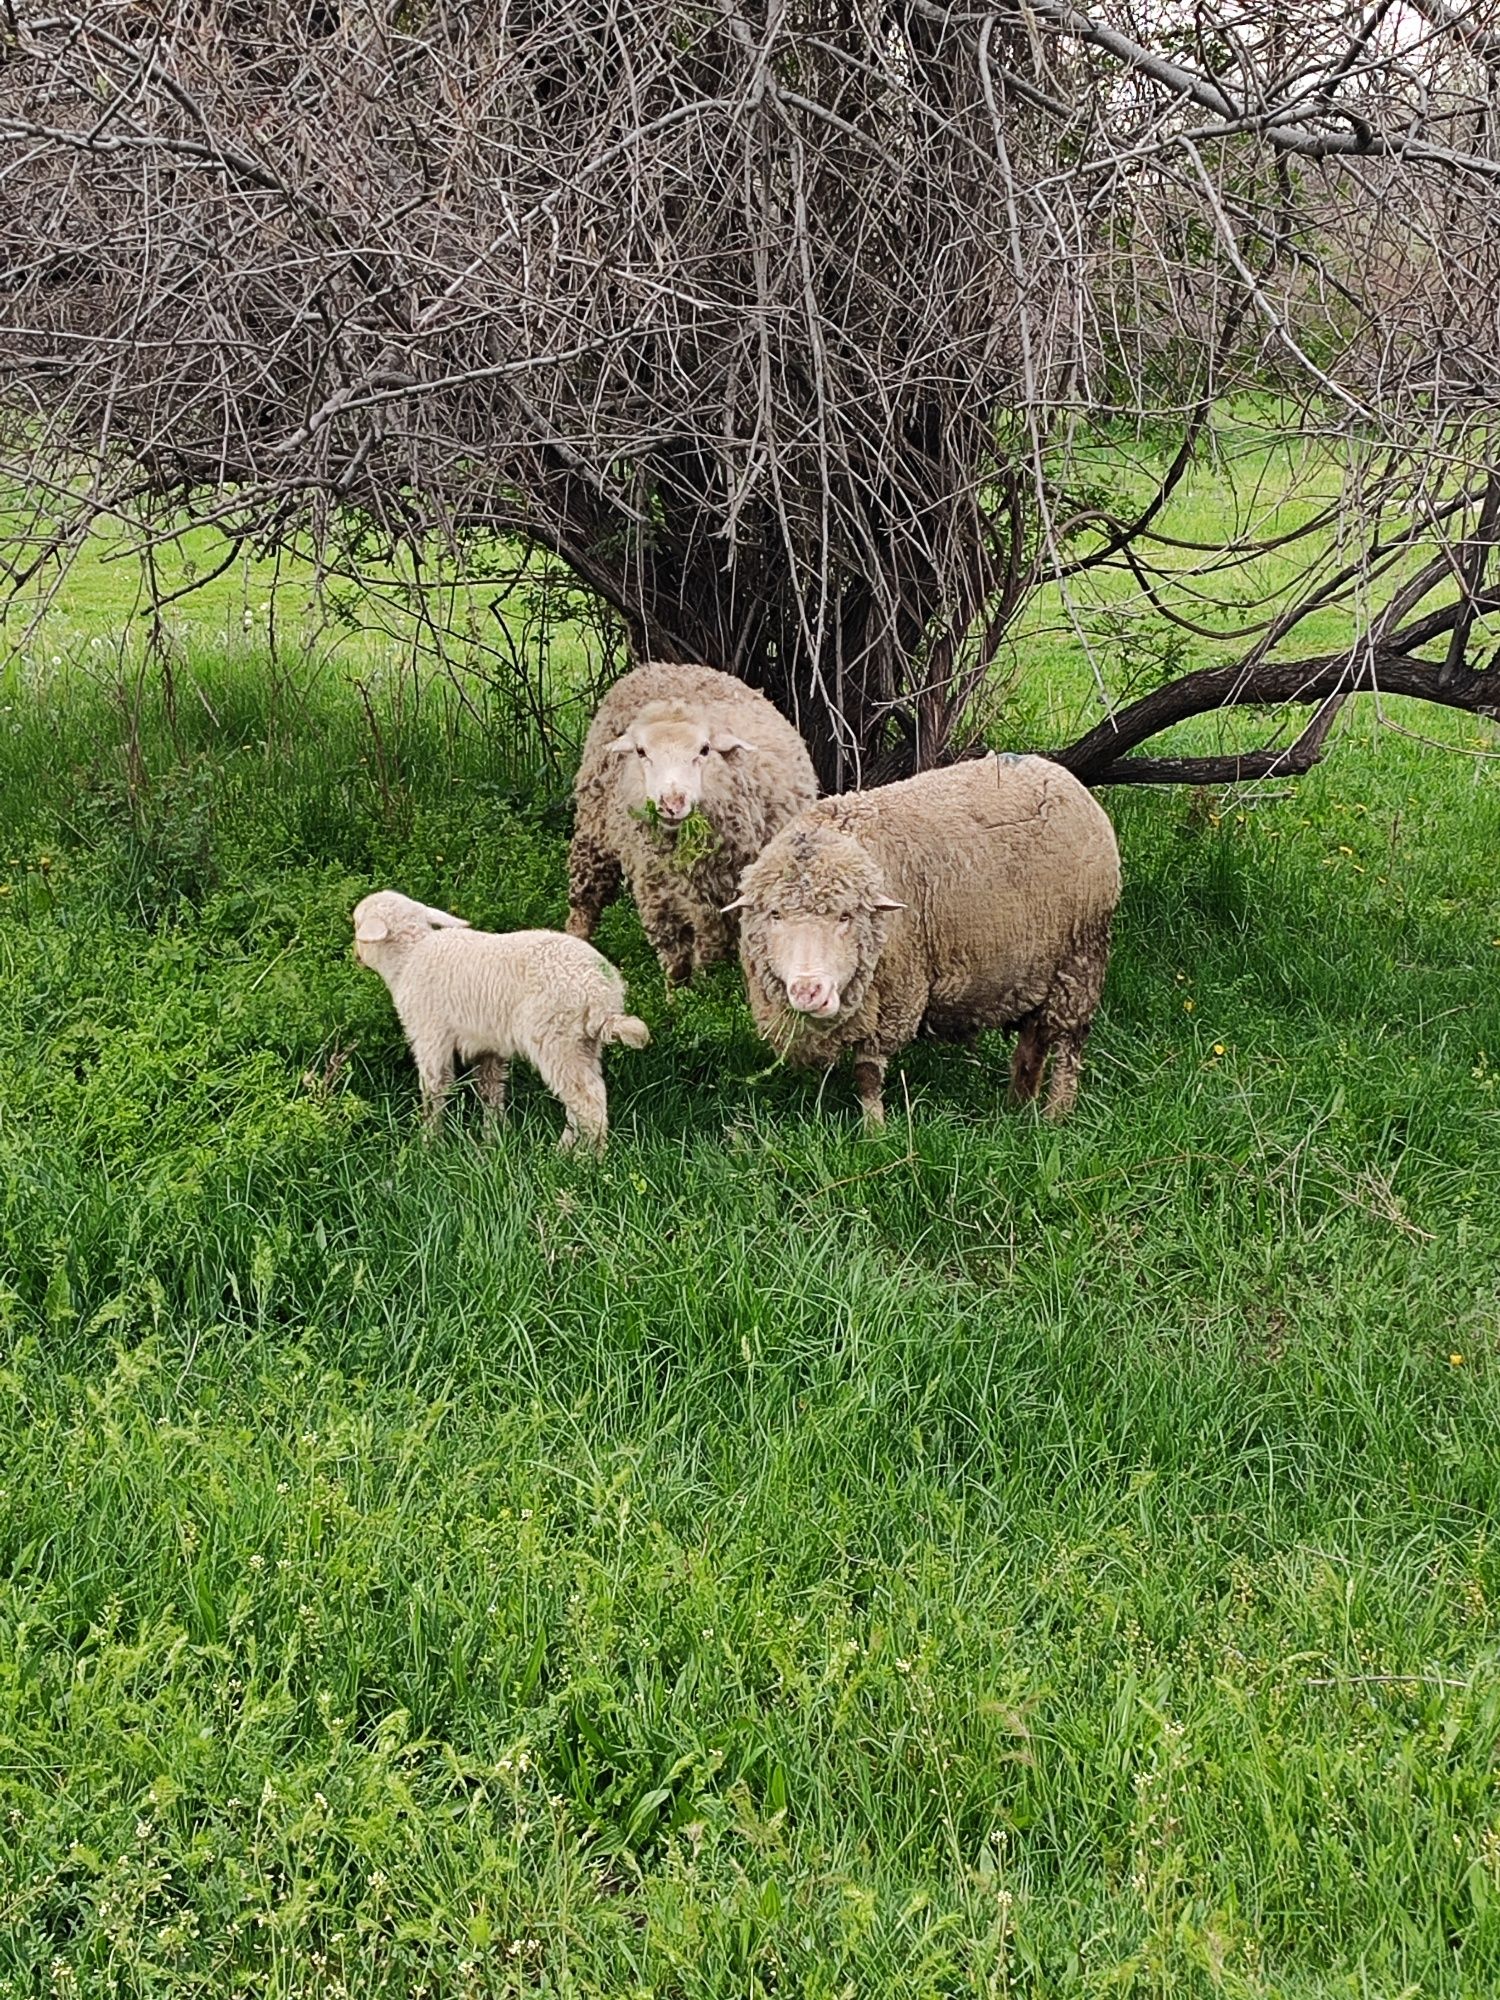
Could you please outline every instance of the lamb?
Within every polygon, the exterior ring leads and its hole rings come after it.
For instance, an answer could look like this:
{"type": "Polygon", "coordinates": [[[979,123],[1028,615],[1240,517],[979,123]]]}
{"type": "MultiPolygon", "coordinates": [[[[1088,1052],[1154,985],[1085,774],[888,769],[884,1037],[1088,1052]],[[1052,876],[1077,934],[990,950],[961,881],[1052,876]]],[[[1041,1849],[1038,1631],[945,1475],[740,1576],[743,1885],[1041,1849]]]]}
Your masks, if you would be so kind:
{"type": "Polygon", "coordinates": [[[593,1152],[603,1152],[607,1134],[607,1102],[600,1047],[613,1041],[644,1048],[651,1038],[644,1022],[624,1012],[625,986],[619,971],[584,940],[545,930],[524,930],[501,935],[471,929],[466,920],[391,890],[366,896],[353,911],[356,957],[385,980],[419,1071],[425,1128],[435,1133],[453,1077],[455,1056],[473,1064],[487,1129],[503,1117],[510,1060],[524,1056],[565,1106],[566,1126],[559,1149],[570,1149],[580,1136],[593,1152]]]}
{"type": "Polygon", "coordinates": [[[689,983],[695,972],[732,955],[737,927],[724,911],[743,870],[778,829],[819,794],[812,763],[801,737],[765,697],[731,676],[703,666],[655,662],[626,673],[606,694],[588,730],[575,787],[576,823],[570,854],[569,934],[586,940],[626,879],[670,987],[689,983]]]}
{"type": "Polygon", "coordinates": [[[752,1012],[761,1035],[793,1062],[830,1068],[848,1048],[867,1128],[884,1124],[882,1093],[887,1060],[922,1030],[943,1040],[971,1042],[988,1027],[1018,1030],[1009,1083],[1013,1102],[1035,1099],[1049,1054],[1053,1065],[1045,1113],[1061,1118],[1074,1104],[1083,1049],[1104,984],[1112,919],[1120,891],[1119,855],[1110,821],[1088,791],[1063,768],[1038,756],[991,756],[872,790],[824,799],[805,810],[779,832],[741,878],[741,955],[752,1012]]]}

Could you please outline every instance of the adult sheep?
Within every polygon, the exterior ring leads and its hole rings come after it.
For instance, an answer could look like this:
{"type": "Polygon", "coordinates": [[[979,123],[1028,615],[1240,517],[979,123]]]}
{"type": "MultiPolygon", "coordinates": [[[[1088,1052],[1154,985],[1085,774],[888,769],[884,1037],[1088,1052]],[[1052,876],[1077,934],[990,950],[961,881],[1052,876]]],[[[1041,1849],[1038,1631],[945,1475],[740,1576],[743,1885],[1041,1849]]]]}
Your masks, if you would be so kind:
{"type": "Polygon", "coordinates": [[[784,827],[741,878],[741,953],[753,1015],[761,1035],[791,1062],[827,1068],[849,1051],[867,1125],[884,1123],[882,1092],[887,1060],[923,1029],[941,1039],[967,1042],[990,1027],[1018,1030],[1010,1088],[1018,1103],[1036,1097],[1049,1053],[1053,1064],[1046,1110],[1050,1118],[1064,1116],[1075,1100],[1083,1046],[1100,998],[1120,880],[1118,851],[1109,818],[1082,785],[1061,767],[1040,757],[991,756],[876,789],[823,799],[784,827]]]}
{"type": "Polygon", "coordinates": [[[732,954],[736,928],[724,911],[743,870],[781,825],[817,797],[817,781],[803,739],[765,697],[727,674],[694,664],[648,663],[626,674],[607,692],[588,730],[575,787],[576,819],[571,851],[568,933],[590,939],[600,915],[626,879],[669,984],[686,984],[696,971],[732,954]]]}

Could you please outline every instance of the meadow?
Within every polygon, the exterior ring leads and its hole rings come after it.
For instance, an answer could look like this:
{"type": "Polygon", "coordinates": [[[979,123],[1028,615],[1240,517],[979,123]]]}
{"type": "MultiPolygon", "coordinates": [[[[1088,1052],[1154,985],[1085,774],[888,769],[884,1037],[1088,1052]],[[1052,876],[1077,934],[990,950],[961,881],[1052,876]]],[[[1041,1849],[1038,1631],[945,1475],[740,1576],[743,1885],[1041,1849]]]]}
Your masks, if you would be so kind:
{"type": "MultiPolygon", "coordinates": [[[[849,1088],[774,1067],[727,968],[670,1006],[628,904],[601,929],[656,1040],[610,1057],[614,1141],[601,1166],[557,1156],[558,1107],[523,1076],[507,1136],[486,1149],[470,1104],[435,1148],[417,1138],[414,1082],[383,986],[350,958],[349,907],[389,883],[498,927],[563,920],[567,788],[503,755],[504,717],[437,676],[268,653],[258,630],[189,628],[173,673],[122,678],[90,643],[114,615],[84,570],[57,641],[28,645],[0,692],[0,1995],[657,1999],[997,1996],[1412,2000],[1500,1991],[1500,767],[1494,730],[1407,710],[1346,717],[1322,769],[1253,795],[1112,794],[1128,888],[1077,1115],[1060,1130],[1001,1108],[1006,1049],[912,1049],[892,1071],[887,1134],[861,1138],[849,1088]]],[[[1056,682],[1002,712],[999,741],[1051,741],[1056,682]]]]}

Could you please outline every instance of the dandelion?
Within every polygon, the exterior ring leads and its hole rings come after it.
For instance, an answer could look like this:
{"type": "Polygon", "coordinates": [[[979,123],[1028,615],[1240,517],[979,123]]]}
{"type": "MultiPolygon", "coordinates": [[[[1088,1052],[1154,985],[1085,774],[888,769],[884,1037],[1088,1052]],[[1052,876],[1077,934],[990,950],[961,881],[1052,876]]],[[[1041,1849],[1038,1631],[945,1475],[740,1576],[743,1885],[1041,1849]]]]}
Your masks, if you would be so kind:
{"type": "Polygon", "coordinates": [[[1183,1008],[1185,1012],[1191,1013],[1195,1011],[1195,1001],[1191,998],[1186,998],[1183,1003],[1183,1008]]]}
{"type": "Polygon", "coordinates": [[[1456,1352],[1450,1352],[1448,1359],[1451,1366],[1456,1368],[1462,1366],[1464,1362],[1464,1357],[1462,1353],[1456,1352]]]}
{"type": "Polygon", "coordinates": [[[1225,1045],[1221,1042],[1217,1042],[1213,1044],[1213,1055],[1222,1057],[1226,1052],[1225,1045]]]}

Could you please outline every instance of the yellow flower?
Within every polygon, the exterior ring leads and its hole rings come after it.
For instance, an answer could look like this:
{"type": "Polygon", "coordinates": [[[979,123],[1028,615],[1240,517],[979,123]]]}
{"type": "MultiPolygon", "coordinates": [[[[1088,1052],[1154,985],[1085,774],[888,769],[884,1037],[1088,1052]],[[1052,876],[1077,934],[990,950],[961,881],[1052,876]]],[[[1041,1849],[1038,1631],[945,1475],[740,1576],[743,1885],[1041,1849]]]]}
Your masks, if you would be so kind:
{"type": "Polygon", "coordinates": [[[1222,1056],[1226,1053],[1225,1046],[1222,1042],[1216,1042],[1213,1046],[1213,1052],[1215,1056],[1222,1056]]]}
{"type": "Polygon", "coordinates": [[[1195,1010],[1195,1002],[1192,998],[1184,999],[1183,1005],[1184,1010],[1190,1013],[1195,1010]]]}
{"type": "Polygon", "coordinates": [[[1461,1353],[1455,1352],[1451,1352],[1448,1357],[1451,1366],[1456,1367],[1463,1365],[1464,1357],[1461,1353]]]}

